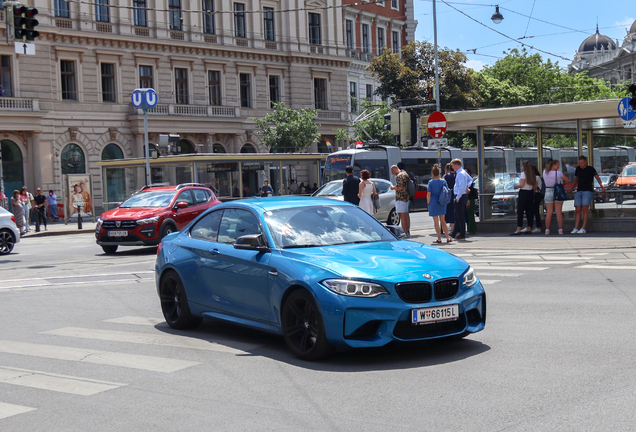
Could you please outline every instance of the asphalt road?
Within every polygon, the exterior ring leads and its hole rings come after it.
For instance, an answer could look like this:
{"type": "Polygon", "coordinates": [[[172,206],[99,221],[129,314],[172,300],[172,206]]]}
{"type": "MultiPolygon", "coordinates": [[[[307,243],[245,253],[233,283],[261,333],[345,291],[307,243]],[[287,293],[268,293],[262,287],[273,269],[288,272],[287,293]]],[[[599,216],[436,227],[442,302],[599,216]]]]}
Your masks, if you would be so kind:
{"type": "MultiPolygon", "coordinates": [[[[10,255],[0,256],[0,431],[155,431],[172,430],[373,431],[416,430],[439,431],[633,431],[636,423],[636,334],[634,269],[636,249],[588,245],[584,238],[532,237],[531,241],[507,237],[501,242],[459,243],[448,250],[468,260],[475,268],[488,293],[488,320],[486,330],[461,341],[446,341],[345,352],[318,363],[301,362],[290,354],[282,338],[208,320],[195,331],[174,332],[163,322],[152,274],[155,249],[127,249],[113,256],[103,255],[91,234],[25,238],[10,255]]],[[[612,238],[608,244],[634,244],[633,239],[612,238]]],[[[430,243],[430,232],[424,228],[417,240],[430,243]]]]}

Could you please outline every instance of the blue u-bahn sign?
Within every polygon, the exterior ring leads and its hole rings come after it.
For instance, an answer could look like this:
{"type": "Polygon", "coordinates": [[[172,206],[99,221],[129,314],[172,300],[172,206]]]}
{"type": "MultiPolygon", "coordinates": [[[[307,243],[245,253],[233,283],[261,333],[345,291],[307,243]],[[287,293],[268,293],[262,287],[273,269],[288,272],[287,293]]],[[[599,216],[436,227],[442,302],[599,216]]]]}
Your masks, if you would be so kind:
{"type": "Polygon", "coordinates": [[[134,90],[131,97],[132,105],[136,108],[145,110],[150,109],[155,107],[157,103],[157,95],[154,89],[150,88],[141,88],[134,90]]]}

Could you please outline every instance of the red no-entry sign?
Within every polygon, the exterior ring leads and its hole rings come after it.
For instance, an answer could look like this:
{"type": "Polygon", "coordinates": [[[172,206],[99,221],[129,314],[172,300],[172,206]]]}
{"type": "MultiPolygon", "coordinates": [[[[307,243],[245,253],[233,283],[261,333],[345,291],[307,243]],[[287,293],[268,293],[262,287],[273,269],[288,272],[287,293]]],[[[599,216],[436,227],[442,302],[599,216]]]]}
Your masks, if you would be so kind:
{"type": "Polygon", "coordinates": [[[434,138],[439,138],[443,137],[446,131],[447,127],[447,123],[446,118],[442,112],[436,111],[429,116],[427,126],[430,135],[434,138]]]}

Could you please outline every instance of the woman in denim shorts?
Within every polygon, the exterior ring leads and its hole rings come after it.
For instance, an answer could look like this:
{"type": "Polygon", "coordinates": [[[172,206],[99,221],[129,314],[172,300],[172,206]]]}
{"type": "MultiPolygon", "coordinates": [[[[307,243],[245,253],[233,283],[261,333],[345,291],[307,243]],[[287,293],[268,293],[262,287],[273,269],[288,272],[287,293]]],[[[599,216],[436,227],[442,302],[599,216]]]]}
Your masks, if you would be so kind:
{"type": "Polygon", "coordinates": [[[556,201],[554,197],[555,185],[563,182],[569,182],[568,177],[563,174],[559,169],[560,163],[558,160],[550,160],[547,165],[543,173],[543,180],[546,185],[546,191],[544,199],[544,202],[546,206],[545,229],[545,235],[549,235],[552,216],[554,210],[556,210],[558,226],[559,226],[559,234],[563,235],[563,215],[562,213],[563,201],[556,201]]]}
{"type": "Polygon", "coordinates": [[[586,157],[582,155],[578,157],[580,165],[576,168],[574,181],[571,190],[578,185],[574,201],[575,209],[575,225],[572,234],[585,234],[589,214],[588,209],[594,194],[594,178],[598,181],[602,191],[605,192],[605,188],[602,183],[598,174],[594,167],[588,166],[586,157]],[[581,219],[581,214],[583,217],[583,222],[580,229],[577,228],[581,219]]]}

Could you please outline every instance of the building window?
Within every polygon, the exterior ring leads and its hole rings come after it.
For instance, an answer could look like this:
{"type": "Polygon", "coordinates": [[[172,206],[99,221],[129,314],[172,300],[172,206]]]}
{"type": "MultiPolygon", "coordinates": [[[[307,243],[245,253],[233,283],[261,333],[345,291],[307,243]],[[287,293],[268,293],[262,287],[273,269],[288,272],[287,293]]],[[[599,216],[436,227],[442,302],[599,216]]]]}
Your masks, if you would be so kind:
{"type": "Polygon", "coordinates": [[[3,55],[4,56],[0,56],[0,97],[13,97],[12,86],[12,78],[11,61],[11,57],[3,55]]]}
{"type": "Polygon", "coordinates": [[[347,49],[354,49],[353,28],[353,22],[350,20],[346,20],[345,23],[345,40],[347,49]]]}
{"type": "Polygon", "coordinates": [[[169,0],[169,16],[170,30],[174,30],[181,31],[182,29],[181,0],[169,0]]]}
{"type": "Polygon", "coordinates": [[[95,20],[101,22],[110,22],[108,0],[95,0],[95,20]]]}
{"type": "Polygon", "coordinates": [[[269,85],[270,103],[273,108],[273,103],[277,103],[281,101],[280,92],[280,76],[269,76],[269,85]]]}
{"type": "Polygon", "coordinates": [[[369,51],[369,25],[367,24],[362,24],[362,51],[366,53],[370,52],[369,51]]]}
{"type": "Polygon", "coordinates": [[[399,10],[399,7],[398,0],[391,0],[391,8],[397,10],[399,10]]]}
{"type": "Polygon", "coordinates": [[[394,54],[398,54],[400,53],[399,42],[399,34],[397,31],[393,31],[392,34],[392,51],[394,54]]]}
{"type": "Polygon", "coordinates": [[[326,79],[320,78],[314,78],[314,89],[315,109],[324,110],[328,110],[327,103],[327,84],[326,79]]]}
{"type": "Polygon", "coordinates": [[[76,79],[75,62],[67,60],[60,60],[61,72],[61,80],[62,100],[77,100],[76,79]]]}
{"type": "Polygon", "coordinates": [[[61,162],[62,174],[82,174],[86,172],[85,163],[85,158],[83,150],[76,144],[72,143],[65,146],[61,153],[61,162]]]}
{"type": "Polygon", "coordinates": [[[103,102],[116,102],[115,72],[115,65],[107,63],[101,63],[101,74],[102,92],[102,96],[103,102]]]}
{"type": "Polygon", "coordinates": [[[209,97],[209,101],[210,105],[222,105],[221,96],[221,79],[219,71],[208,71],[208,81],[209,97]]]}
{"type": "Polygon", "coordinates": [[[264,13],[263,15],[264,19],[264,36],[265,40],[270,41],[275,41],[274,13],[274,9],[269,7],[263,7],[264,13]]]}
{"type": "Polygon", "coordinates": [[[175,80],[175,100],[177,104],[189,104],[188,91],[188,70],[184,68],[174,68],[175,80]]]}
{"type": "Polygon", "coordinates": [[[202,0],[203,18],[203,29],[204,33],[209,34],[215,34],[214,9],[214,0],[202,0]]]}
{"type": "Polygon", "coordinates": [[[112,143],[105,146],[102,152],[101,160],[115,160],[124,159],[124,155],[122,149],[117,145],[112,143]]]}
{"type": "Polygon", "coordinates": [[[377,28],[377,43],[378,49],[377,54],[380,55],[383,53],[383,50],[386,45],[385,38],[385,29],[381,28],[377,28]]]}
{"type": "Polygon", "coordinates": [[[321,45],[321,18],[320,14],[316,13],[309,13],[309,43],[313,45],[321,45]]]}
{"type": "Polygon", "coordinates": [[[153,88],[153,70],[152,66],[140,65],[139,68],[139,82],[140,88],[153,88]]]}
{"type": "Polygon", "coordinates": [[[234,3],[234,17],[235,33],[235,37],[240,38],[246,38],[246,25],[245,8],[245,4],[241,3],[234,3]]]}
{"type": "Polygon", "coordinates": [[[240,88],[240,99],[241,107],[251,108],[252,104],[251,97],[251,76],[248,74],[239,74],[240,88]]]}
{"type": "Polygon", "coordinates": [[[350,82],[350,92],[351,108],[351,112],[356,112],[357,110],[357,84],[354,82],[350,82]]]}
{"type": "Polygon", "coordinates": [[[69,4],[68,1],[64,0],[55,0],[54,5],[55,11],[55,15],[56,17],[65,18],[70,18],[69,4]]]}
{"type": "Polygon", "coordinates": [[[138,27],[147,27],[147,9],[146,0],[133,0],[134,18],[134,25],[138,27]]]}
{"type": "Polygon", "coordinates": [[[370,84],[366,84],[366,99],[370,101],[372,100],[373,96],[373,85],[370,84]]]}

